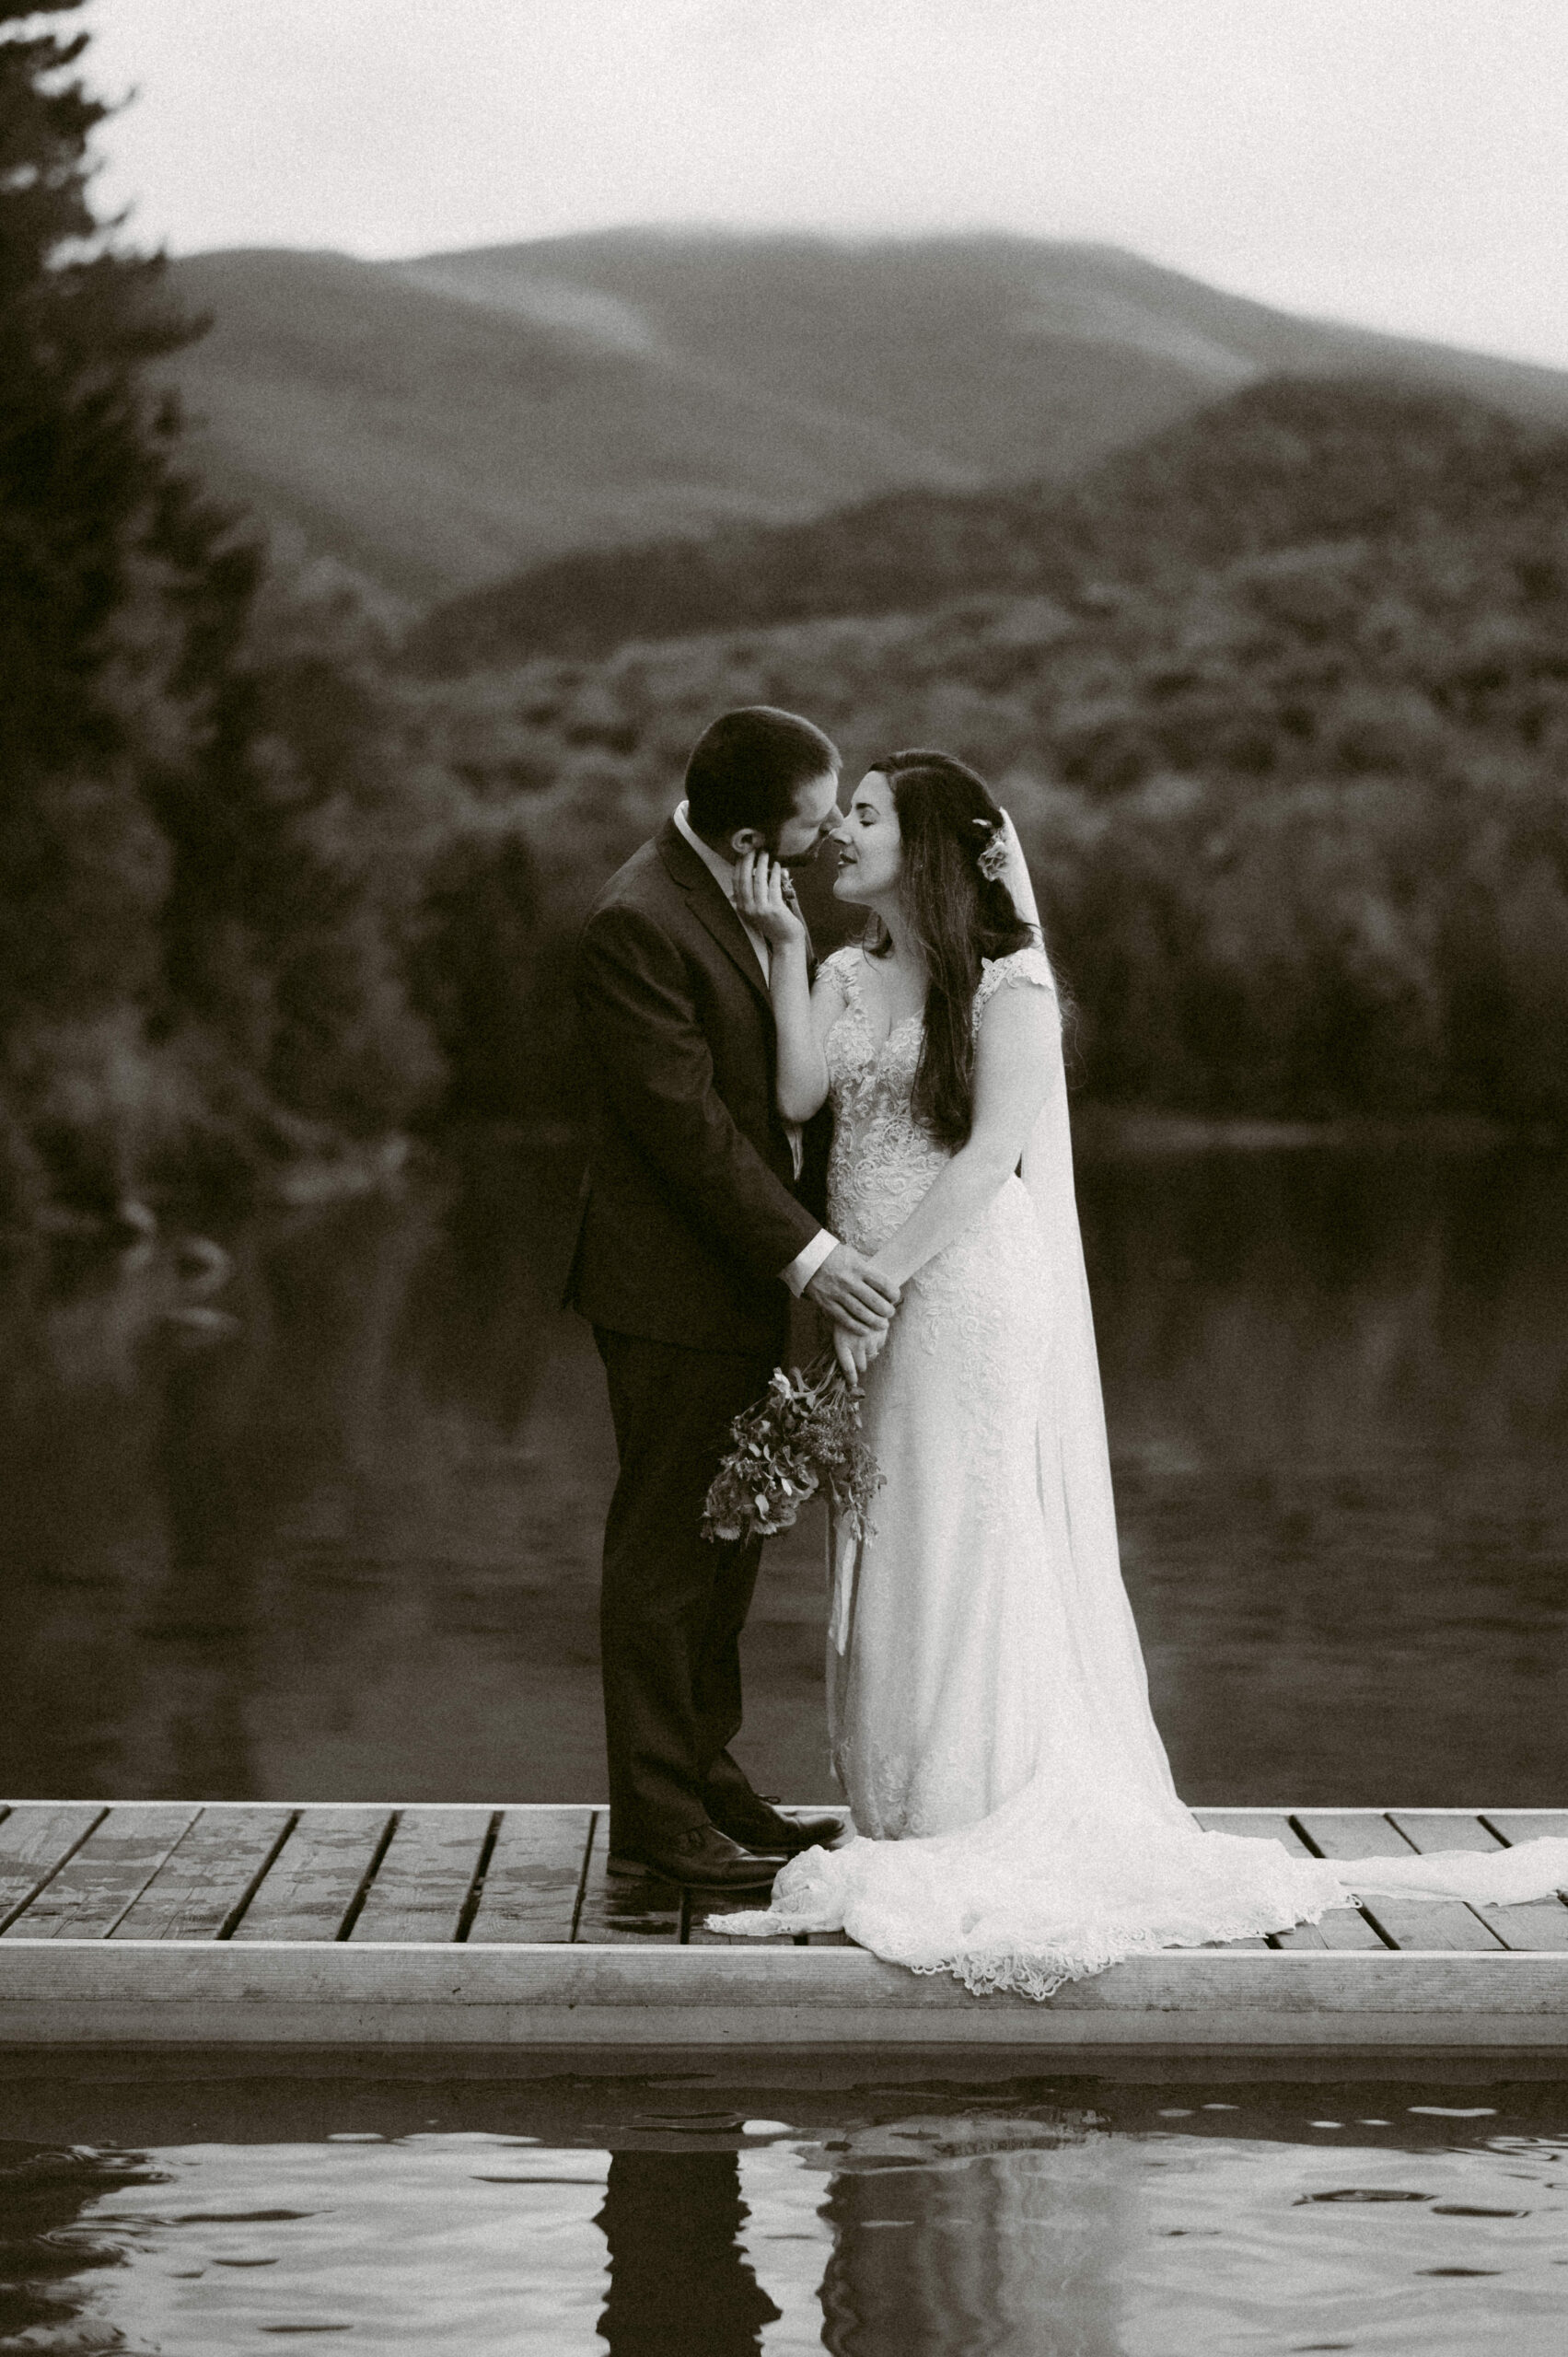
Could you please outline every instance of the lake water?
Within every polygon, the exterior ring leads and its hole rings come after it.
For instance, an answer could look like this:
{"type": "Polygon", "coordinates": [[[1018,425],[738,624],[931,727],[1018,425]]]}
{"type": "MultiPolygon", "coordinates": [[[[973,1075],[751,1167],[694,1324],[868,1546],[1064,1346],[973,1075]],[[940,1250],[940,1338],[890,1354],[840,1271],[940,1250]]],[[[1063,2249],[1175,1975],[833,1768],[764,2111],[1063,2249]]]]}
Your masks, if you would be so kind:
{"type": "MultiPolygon", "coordinates": [[[[587,1331],[549,1298],[576,1171],[564,1141],[479,1140],[444,1182],[428,1173],[389,1193],[273,1212],[227,1238],[228,1269],[180,1240],[61,1264],[49,1285],[17,1266],[0,1302],[5,1358],[0,1515],[6,1640],[0,1668],[0,1789],[12,1794],[501,1801],[603,1797],[596,1635],[597,1550],[614,1462],[600,1370],[587,1331]]],[[[1079,1172],[1129,1582],[1179,1787],[1195,1803],[1562,1805],[1568,1791],[1568,1167],[1545,1154],[1292,1151],[1096,1155],[1079,1172]]],[[[820,1530],[812,1521],[770,1549],[749,1634],[746,1759],[760,1787],[802,1801],[832,1798],[823,1741],[820,1530]]]]}
{"type": "MultiPolygon", "coordinates": [[[[739,2089],[688,2069],[663,2080],[487,2083],[433,2055],[358,2076],[349,2057],[248,2077],[43,2057],[0,2065],[0,2350],[226,2357],[276,2338],[468,2357],[721,2357],[825,2349],[845,2357],[1269,2357],[1307,2351],[1560,2357],[1568,2286],[1568,2088],[1528,2084],[926,2084],[871,2061],[739,2089]]],[[[493,1138],[396,1191],[268,1213],[226,1239],[227,1263],[187,1242],[11,1273],[5,1315],[0,1785],[15,1795],[508,1800],[602,1796],[595,1631],[598,1534],[614,1466],[597,1357],[548,1293],[575,1176],[565,1144],[493,1138]]],[[[1541,1155],[1290,1152],[1091,1156],[1079,1174],[1131,1588],[1180,1788],[1207,1803],[1563,1805],[1568,1691],[1568,1168],[1541,1155]]],[[[748,1640],[748,1761],[763,1789],[831,1798],[822,1746],[820,1533],[806,1527],[771,1551],[748,1640]]]]}
{"type": "Polygon", "coordinates": [[[1291,2351],[1362,2351],[1394,2357],[1561,2357],[1568,2270],[1568,2091],[1560,2087],[1044,2084],[734,2086],[697,2080],[484,2085],[441,2079],[138,2079],[129,2067],[121,2084],[14,2080],[0,2090],[0,2348],[75,2356],[237,2357],[277,2338],[434,2357],[768,2357],[822,2349],[848,2357],[1276,2357],[1291,2351]]]}

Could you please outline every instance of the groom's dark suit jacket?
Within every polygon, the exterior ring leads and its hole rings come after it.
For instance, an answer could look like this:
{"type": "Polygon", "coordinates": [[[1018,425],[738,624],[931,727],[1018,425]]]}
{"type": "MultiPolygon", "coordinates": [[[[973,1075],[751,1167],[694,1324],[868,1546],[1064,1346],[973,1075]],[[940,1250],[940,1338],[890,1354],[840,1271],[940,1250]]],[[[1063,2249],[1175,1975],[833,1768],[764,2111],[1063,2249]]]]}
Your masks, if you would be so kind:
{"type": "Polygon", "coordinates": [[[779,1355],[787,1331],[789,1295],[779,1276],[822,1225],[808,1202],[819,1202],[828,1120],[823,1116],[807,1131],[803,1180],[793,1181],[790,1139],[773,1104],[777,1045],[766,986],[754,947],[716,879],[670,820],[605,887],[580,936],[573,981],[594,1089],[589,1161],[565,1299],[597,1326],[653,1341],[712,1351],[779,1355]]]}

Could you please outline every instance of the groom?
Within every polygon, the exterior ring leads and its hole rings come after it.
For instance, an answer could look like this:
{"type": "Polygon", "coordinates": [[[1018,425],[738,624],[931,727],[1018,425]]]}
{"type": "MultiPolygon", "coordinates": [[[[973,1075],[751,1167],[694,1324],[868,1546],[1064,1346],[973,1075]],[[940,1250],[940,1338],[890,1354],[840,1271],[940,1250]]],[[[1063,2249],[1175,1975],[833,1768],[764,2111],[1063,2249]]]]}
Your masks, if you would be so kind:
{"type": "Polygon", "coordinates": [[[706,1490],[728,1446],[731,1419],[761,1395],[787,1348],[789,1295],[808,1298],[848,1335],[881,1333],[898,1301],[860,1254],[832,1237],[801,1199],[802,1142],[774,1109],[775,1034],[768,991],[769,948],[734,907],[735,863],[749,852],[806,861],[837,821],[838,751],[820,731],[795,714],[760,705],[722,714],[702,736],[686,769],[686,800],[601,892],[578,942],[574,981],[581,1029],[595,1073],[594,1124],[582,1214],[565,1298],[591,1321],[607,1376],[621,1469],[605,1533],[600,1636],[611,1808],[611,1869],[656,1872],[692,1887],[735,1890],[767,1885],[786,1856],[839,1832],[837,1818],[787,1819],[756,1794],[727,1749],[742,1723],[738,1643],[758,1573],[761,1542],[704,1542],[699,1529],[706,1490]]]}

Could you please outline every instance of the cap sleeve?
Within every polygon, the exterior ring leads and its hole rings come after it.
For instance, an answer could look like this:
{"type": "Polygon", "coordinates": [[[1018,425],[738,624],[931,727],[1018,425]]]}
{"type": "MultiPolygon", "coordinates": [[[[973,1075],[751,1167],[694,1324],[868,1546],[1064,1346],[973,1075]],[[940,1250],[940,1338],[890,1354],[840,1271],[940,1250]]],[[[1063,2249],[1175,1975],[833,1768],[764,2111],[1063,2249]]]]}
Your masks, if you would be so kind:
{"type": "Polygon", "coordinates": [[[858,992],[861,953],[857,946],[850,945],[834,951],[819,962],[817,970],[818,980],[830,976],[847,999],[854,999],[858,992]]]}
{"type": "Polygon", "coordinates": [[[1029,945],[1003,958],[983,960],[981,975],[974,997],[974,1016],[977,1025],[986,1004],[1005,987],[1024,985],[1041,988],[1056,998],[1056,988],[1049,959],[1042,948],[1029,945]]]}

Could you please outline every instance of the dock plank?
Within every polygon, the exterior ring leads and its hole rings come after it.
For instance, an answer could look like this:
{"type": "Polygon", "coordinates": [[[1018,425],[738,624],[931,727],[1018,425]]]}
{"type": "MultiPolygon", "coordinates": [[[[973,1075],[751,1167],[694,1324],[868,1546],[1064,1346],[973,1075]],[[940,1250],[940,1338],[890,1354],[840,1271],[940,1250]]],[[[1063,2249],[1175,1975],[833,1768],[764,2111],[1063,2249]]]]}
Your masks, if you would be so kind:
{"type": "MultiPolygon", "coordinates": [[[[1399,1896],[1375,1896],[1363,1900],[1363,1912],[1398,1948],[1477,1952],[1499,1949],[1504,1944],[1478,1912],[1456,1901],[1434,1901],[1399,1896]]],[[[1411,1857],[1414,1849],[1384,1816],[1356,1811],[1297,1810],[1296,1822],[1324,1857],[1339,1860],[1365,1856],[1411,1857]]]]}
{"type": "Polygon", "coordinates": [[[11,1805],[0,1827],[0,1926],[25,1908],[108,1812],[104,1802],[57,1803],[23,1802],[11,1805]]]}
{"type": "MultiPolygon", "coordinates": [[[[1480,1910],[1483,1922],[1507,1948],[1528,1952],[1568,1951],[1568,1908],[1556,1896],[1530,1902],[1480,1910]]],[[[1423,1853],[1469,1850],[1493,1851],[1505,1845],[1500,1836],[1478,1817],[1457,1817],[1447,1813],[1390,1811],[1393,1824],[1423,1853]]]]}
{"type": "MultiPolygon", "coordinates": [[[[1375,1926],[1354,1907],[1330,1909],[1317,1923],[1300,1923],[1272,1935],[1267,1944],[1283,1950],[1330,1950],[1353,1951],[1386,1947],[1375,1926]]],[[[1307,1857],[1312,1854],[1284,1811],[1197,1808],[1191,1813],[1205,1829],[1251,1838],[1278,1840],[1290,1854],[1307,1857]]]]}
{"type": "Polygon", "coordinates": [[[678,1886],[652,1874],[632,1877],[608,1875],[610,1818],[608,1810],[598,1813],[594,1829],[575,1937],[576,1944],[584,1945],[618,1945],[638,1944],[679,1944],[683,1894],[678,1886]]]}
{"type": "Polygon", "coordinates": [[[292,1810],[278,1806],[215,1806],[203,1809],[112,1930],[111,1938],[190,1940],[219,1938],[238,1920],[253,1887],[291,1821],[292,1810]]]}
{"type": "Polygon", "coordinates": [[[85,1840],[0,1937],[18,1941],[106,1938],[145,1887],[199,1813],[195,1804],[120,1804],[112,1805],[85,1840]]]}
{"type": "Polygon", "coordinates": [[[596,1813],[591,1807],[508,1809],[503,1817],[486,1871],[479,1906],[468,1935],[470,1944],[571,1942],[596,1813]]]}
{"type": "Polygon", "coordinates": [[[1511,1846],[1538,1838],[1568,1838],[1568,1813],[1544,1810],[1509,1811],[1486,1810],[1481,1821],[1493,1829],[1511,1846]]]}
{"type": "Polygon", "coordinates": [[[488,1809],[412,1805],[401,1811],[396,1829],[372,1881],[363,1907],[347,1935],[351,1942],[455,1942],[463,1912],[479,1870],[494,1813],[488,1809]]]}
{"type": "Polygon", "coordinates": [[[375,1805],[338,1805],[302,1809],[296,1823],[232,1933],[238,1943],[336,1941],[350,1910],[368,1875],[393,1813],[389,1808],[375,1805]]]}
{"type": "Polygon", "coordinates": [[[167,2047],[516,2045],[577,2051],[592,2069],[626,2071],[632,2049],[712,2056],[714,2049],[886,2049],[1001,2048],[1093,2068],[1096,2057],[1135,2049],[1145,2070],[1162,2054],[1330,2056],[1334,2075],[1390,2077],[1436,2052],[1498,2058],[1506,2076],[1527,2052],[1553,2073],[1568,2045],[1568,1956],[1509,1953],[1243,1953],[1166,1949],[1065,1987],[1043,2005],[1017,1997],[978,2002],[949,1976],[916,1976],[854,1947],[720,1951],[668,1942],[610,1945],[238,1945],[233,1942],[122,1942],[98,1940],[0,1944],[0,2045],[104,2049],[123,2039],[167,2047]]]}

